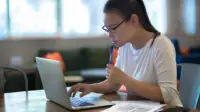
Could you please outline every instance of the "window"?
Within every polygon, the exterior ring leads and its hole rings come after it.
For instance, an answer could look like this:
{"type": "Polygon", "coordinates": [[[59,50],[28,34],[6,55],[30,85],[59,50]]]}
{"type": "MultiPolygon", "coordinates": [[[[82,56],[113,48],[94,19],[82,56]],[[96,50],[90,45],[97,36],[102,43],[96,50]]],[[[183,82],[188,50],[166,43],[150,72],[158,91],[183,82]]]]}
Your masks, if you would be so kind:
{"type": "Polygon", "coordinates": [[[58,0],[10,0],[10,29],[11,27],[10,35],[15,36],[40,35],[49,35],[56,34],[57,24],[56,19],[57,21],[56,14],[56,1],[58,0]]]}
{"type": "MultiPolygon", "coordinates": [[[[11,36],[13,38],[26,38],[30,37],[37,38],[41,38],[48,37],[46,38],[56,37],[58,34],[64,37],[72,37],[79,35],[84,37],[90,35],[94,36],[97,35],[101,35],[105,33],[101,28],[103,25],[104,16],[103,12],[103,8],[107,0],[0,0],[0,40],[7,36],[11,36]]],[[[144,0],[147,7],[148,14],[152,23],[157,29],[163,33],[167,32],[166,31],[166,4],[166,0],[144,0]]]]}
{"type": "Polygon", "coordinates": [[[182,13],[184,20],[184,26],[185,32],[189,35],[194,35],[196,32],[196,7],[195,0],[183,0],[183,13],[182,13]]]}
{"type": "Polygon", "coordinates": [[[103,25],[103,9],[104,5],[107,0],[62,0],[62,33],[64,33],[64,35],[75,35],[84,34],[88,34],[92,35],[104,33],[103,32],[101,28],[103,25]]]}
{"type": "Polygon", "coordinates": [[[6,7],[7,9],[6,4],[6,0],[0,0],[0,5],[1,3],[0,10],[0,39],[6,38],[5,37],[7,33],[7,29],[5,28],[7,28],[6,23],[6,7]]]}
{"type": "Polygon", "coordinates": [[[166,33],[167,27],[166,15],[167,15],[166,9],[167,7],[166,8],[167,2],[166,4],[167,0],[144,0],[144,1],[147,11],[149,17],[151,22],[156,29],[162,33],[166,33]]]}

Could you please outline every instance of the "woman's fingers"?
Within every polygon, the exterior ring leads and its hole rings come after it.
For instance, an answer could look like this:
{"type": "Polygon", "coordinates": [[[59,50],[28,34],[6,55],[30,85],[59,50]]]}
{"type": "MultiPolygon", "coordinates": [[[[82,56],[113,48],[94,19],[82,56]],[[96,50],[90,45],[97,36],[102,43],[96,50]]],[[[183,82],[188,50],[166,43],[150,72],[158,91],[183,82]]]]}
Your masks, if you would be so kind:
{"type": "Polygon", "coordinates": [[[70,97],[73,92],[74,92],[75,86],[72,86],[68,92],[68,93],[70,97]]]}
{"type": "Polygon", "coordinates": [[[77,87],[79,88],[75,88],[73,92],[73,98],[79,90],[81,88],[77,87]]]}
{"type": "Polygon", "coordinates": [[[106,68],[106,78],[109,78],[110,70],[109,68],[106,68]]]}
{"type": "Polygon", "coordinates": [[[83,91],[80,95],[80,97],[82,97],[88,94],[90,92],[86,91],[83,91]]]}
{"type": "Polygon", "coordinates": [[[108,68],[106,68],[106,73],[109,74],[110,73],[110,69],[108,68]]]}

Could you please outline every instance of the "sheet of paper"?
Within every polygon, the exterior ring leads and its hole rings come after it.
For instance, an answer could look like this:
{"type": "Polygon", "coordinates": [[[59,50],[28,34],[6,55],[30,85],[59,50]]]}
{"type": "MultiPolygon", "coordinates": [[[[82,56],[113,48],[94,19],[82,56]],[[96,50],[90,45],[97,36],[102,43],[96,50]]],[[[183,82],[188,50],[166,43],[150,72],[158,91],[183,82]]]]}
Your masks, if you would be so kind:
{"type": "Polygon", "coordinates": [[[157,105],[155,104],[160,105],[160,103],[158,102],[153,101],[149,100],[143,100],[139,101],[141,100],[135,101],[125,101],[115,100],[117,101],[113,101],[111,102],[115,104],[126,103],[133,103],[146,104],[150,104],[157,105]]]}
{"type": "Polygon", "coordinates": [[[112,102],[116,104],[110,108],[103,111],[101,112],[155,112],[159,110],[164,106],[166,105],[162,105],[162,104],[150,101],[114,101],[112,102]]]}

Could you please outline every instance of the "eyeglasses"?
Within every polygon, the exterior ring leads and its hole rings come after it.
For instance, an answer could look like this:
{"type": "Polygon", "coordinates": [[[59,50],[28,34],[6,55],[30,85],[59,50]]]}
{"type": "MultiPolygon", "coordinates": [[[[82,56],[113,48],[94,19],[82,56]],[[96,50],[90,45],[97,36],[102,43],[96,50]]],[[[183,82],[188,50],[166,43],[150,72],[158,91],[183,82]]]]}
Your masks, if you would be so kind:
{"type": "Polygon", "coordinates": [[[113,32],[123,23],[130,17],[128,15],[127,17],[114,27],[111,27],[114,25],[105,26],[105,24],[102,28],[104,31],[109,32],[113,32]]]}

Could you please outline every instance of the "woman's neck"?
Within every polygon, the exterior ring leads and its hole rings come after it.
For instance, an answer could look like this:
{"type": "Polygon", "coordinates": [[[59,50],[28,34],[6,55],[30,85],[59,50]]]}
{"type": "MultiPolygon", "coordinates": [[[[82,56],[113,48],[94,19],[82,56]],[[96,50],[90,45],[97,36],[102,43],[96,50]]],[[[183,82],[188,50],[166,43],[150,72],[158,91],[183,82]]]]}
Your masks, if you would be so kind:
{"type": "Polygon", "coordinates": [[[131,42],[132,46],[136,49],[139,49],[143,47],[143,45],[144,47],[146,43],[152,38],[153,38],[154,33],[146,31],[147,30],[141,30],[141,31],[137,33],[135,37],[133,38],[131,42]]]}

